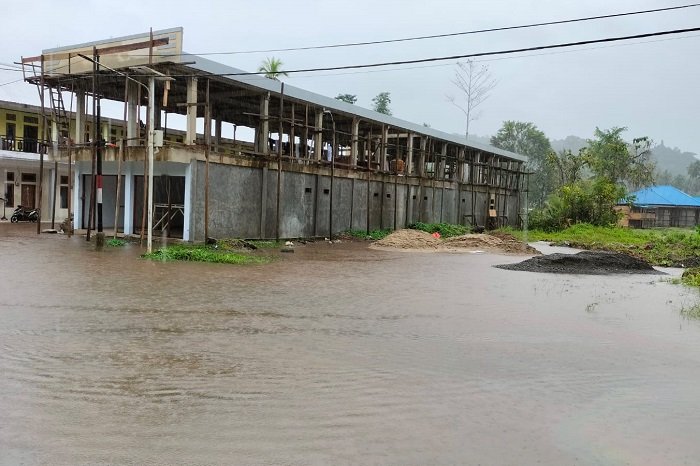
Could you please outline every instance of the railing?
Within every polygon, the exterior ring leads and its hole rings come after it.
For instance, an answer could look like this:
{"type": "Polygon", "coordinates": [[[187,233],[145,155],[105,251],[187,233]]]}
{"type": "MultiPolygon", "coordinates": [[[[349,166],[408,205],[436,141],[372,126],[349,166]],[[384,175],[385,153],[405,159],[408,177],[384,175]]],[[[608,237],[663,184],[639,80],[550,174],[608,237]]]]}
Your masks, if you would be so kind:
{"type": "Polygon", "coordinates": [[[39,153],[41,152],[46,153],[46,144],[44,144],[39,140],[35,138],[21,138],[19,137],[9,138],[5,136],[0,136],[0,150],[30,153],[39,153]]]}

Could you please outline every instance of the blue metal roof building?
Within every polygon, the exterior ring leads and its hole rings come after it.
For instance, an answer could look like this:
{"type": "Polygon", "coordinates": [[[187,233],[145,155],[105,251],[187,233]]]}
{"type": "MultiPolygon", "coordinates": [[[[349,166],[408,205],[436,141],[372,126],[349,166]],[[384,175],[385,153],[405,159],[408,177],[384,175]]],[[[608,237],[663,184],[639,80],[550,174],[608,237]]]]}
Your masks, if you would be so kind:
{"type": "Polygon", "coordinates": [[[672,186],[654,186],[645,188],[630,194],[630,197],[634,198],[632,204],[638,206],[659,206],[692,207],[700,207],[700,198],[695,198],[680,190],[672,186]]]}
{"type": "Polygon", "coordinates": [[[618,210],[624,214],[620,225],[639,228],[652,227],[694,227],[700,223],[700,200],[672,186],[653,186],[628,194],[632,201],[631,206],[620,206],[618,210]]]}

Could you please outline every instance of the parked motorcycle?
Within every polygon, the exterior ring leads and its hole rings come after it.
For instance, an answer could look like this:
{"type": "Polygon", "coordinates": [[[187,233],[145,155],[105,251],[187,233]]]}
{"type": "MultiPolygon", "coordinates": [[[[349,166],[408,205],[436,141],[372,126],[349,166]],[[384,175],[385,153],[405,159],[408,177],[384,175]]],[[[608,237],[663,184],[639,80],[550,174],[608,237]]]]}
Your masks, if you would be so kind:
{"type": "Polygon", "coordinates": [[[20,221],[27,221],[35,223],[39,220],[39,214],[38,209],[25,208],[20,205],[18,205],[15,209],[10,219],[12,223],[16,223],[20,221]]]}

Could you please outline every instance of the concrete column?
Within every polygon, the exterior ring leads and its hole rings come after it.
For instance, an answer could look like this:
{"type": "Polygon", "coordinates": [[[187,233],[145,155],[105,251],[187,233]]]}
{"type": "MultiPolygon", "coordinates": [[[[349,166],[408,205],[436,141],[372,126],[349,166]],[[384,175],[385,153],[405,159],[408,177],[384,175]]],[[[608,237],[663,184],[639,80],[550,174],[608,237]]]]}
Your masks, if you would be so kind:
{"type": "Polygon", "coordinates": [[[460,146],[458,153],[458,160],[457,179],[460,183],[464,182],[465,176],[465,163],[466,165],[465,156],[465,148],[460,146]]]}
{"type": "Polygon", "coordinates": [[[425,163],[426,155],[427,139],[425,136],[421,136],[420,143],[420,149],[419,164],[417,168],[417,174],[422,177],[425,175],[425,163]]]}
{"type": "MultiPolygon", "coordinates": [[[[158,129],[162,128],[162,110],[161,101],[157,98],[154,97],[154,129],[158,129]]],[[[158,95],[157,91],[155,95],[158,95]]]]}
{"type": "Polygon", "coordinates": [[[380,170],[384,171],[388,171],[387,156],[387,142],[389,130],[389,127],[385,125],[382,125],[382,133],[380,155],[380,170]]]}
{"type": "Polygon", "coordinates": [[[196,77],[187,78],[187,111],[186,134],[185,145],[192,145],[196,143],[196,128],[197,106],[192,104],[197,104],[197,96],[198,98],[197,89],[198,89],[197,82],[198,81],[196,77]]]}
{"type": "Polygon", "coordinates": [[[124,188],[124,206],[122,214],[124,217],[123,227],[125,236],[133,234],[133,229],[134,189],[133,162],[126,162],[124,168],[123,178],[124,188]]]}
{"type": "Polygon", "coordinates": [[[413,133],[408,132],[408,136],[407,143],[407,152],[406,161],[405,174],[408,175],[412,174],[414,171],[412,166],[413,164],[413,133]]]}
{"type": "Polygon", "coordinates": [[[438,165],[438,170],[436,173],[436,178],[441,180],[445,179],[446,160],[447,150],[447,144],[443,142],[441,152],[441,159],[438,165]]]}
{"type": "Polygon", "coordinates": [[[197,162],[196,160],[192,160],[185,170],[185,182],[184,205],[183,241],[193,241],[194,239],[191,230],[192,195],[194,184],[194,177],[195,171],[193,168],[197,162]]]}
{"type": "Polygon", "coordinates": [[[258,146],[257,151],[266,155],[269,154],[269,145],[268,141],[269,135],[269,109],[270,95],[269,92],[260,97],[260,121],[258,131],[258,139],[257,137],[258,146]]]}
{"type": "Polygon", "coordinates": [[[217,152],[219,151],[219,147],[221,143],[222,131],[222,122],[221,118],[217,116],[216,120],[215,121],[215,134],[214,143],[215,151],[217,152]]]}
{"type": "Polygon", "coordinates": [[[86,187],[80,185],[80,180],[82,173],[82,163],[76,163],[74,167],[74,178],[72,194],[72,200],[73,206],[72,211],[74,220],[73,225],[74,229],[80,228],[82,221],[82,212],[80,199],[80,195],[81,191],[85,191],[86,187]]]}
{"type": "Polygon", "coordinates": [[[127,92],[127,117],[126,138],[128,139],[127,146],[134,146],[138,145],[138,141],[135,139],[139,136],[138,93],[138,84],[137,84],[129,80],[127,92]]]}
{"type": "Polygon", "coordinates": [[[357,165],[358,155],[359,130],[359,118],[353,118],[352,124],[351,135],[351,158],[350,163],[353,167],[357,165]]]}
{"type": "Polygon", "coordinates": [[[85,96],[85,92],[81,90],[77,90],[75,94],[76,94],[76,114],[75,123],[74,144],[81,144],[85,142],[85,119],[86,121],[85,108],[86,100],[85,96]]]}
{"type": "Polygon", "coordinates": [[[315,116],[314,143],[314,156],[315,160],[319,161],[322,159],[323,131],[323,110],[316,110],[315,116]]]}
{"type": "Polygon", "coordinates": [[[109,142],[111,137],[110,130],[110,124],[106,121],[102,120],[102,126],[101,130],[102,138],[105,141],[109,142]]]}

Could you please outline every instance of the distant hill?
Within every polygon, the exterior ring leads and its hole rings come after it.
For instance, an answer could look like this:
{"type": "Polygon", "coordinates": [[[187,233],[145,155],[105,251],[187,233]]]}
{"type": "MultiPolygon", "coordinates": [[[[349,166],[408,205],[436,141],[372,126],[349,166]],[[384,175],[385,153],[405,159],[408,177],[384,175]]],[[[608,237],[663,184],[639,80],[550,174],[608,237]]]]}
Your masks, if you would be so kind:
{"type": "Polygon", "coordinates": [[[673,175],[679,175],[686,176],[688,166],[697,159],[695,154],[691,152],[685,152],[676,147],[672,149],[672,148],[665,146],[663,141],[652,149],[652,155],[657,163],[657,168],[659,172],[666,170],[673,175]]]}
{"type": "Polygon", "coordinates": [[[557,152],[564,150],[571,150],[571,153],[578,154],[579,150],[587,146],[587,140],[583,138],[576,136],[571,135],[561,140],[551,140],[550,142],[553,149],[557,152]]]}
{"type": "MultiPolygon", "coordinates": [[[[656,161],[658,173],[667,171],[673,176],[680,175],[687,176],[687,169],[690,164],[698,159],[695,153],[683,151],[677,147],[671,148],[666,146],[662,140],[659,144],[652,148],[652,158],[656,161]]],[[[581,149],[587,146],[587,139],[571,135],[563,139],[557,140],[551,140],[551,147],[557,152],[564,150],[571,150],[575,155],[581,149]]],[[[470,135],[470,139],[480,143],[490,144],[490,138],[487,136],[470,135]]]]}
{"type": "MultiPolygon", "coordinates": [[[[672,148],[665,146],[663,141],[652,149],[652,157],[656,162],[658,172],[668,171],[672,176],[679,175],[687,176],[687,167],[693,162],[697,160],[694,153],[681,151],[679,148],[672,148]]],[[[558,152],[562,150],[569,149],[576,154],[581,149],[587,146],[586,139],[575,136],[569,136],[561,140],[552,140],[551,143],[553,149],[558,152]]]]}

